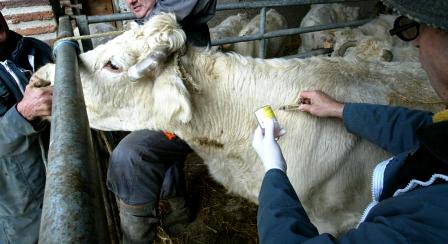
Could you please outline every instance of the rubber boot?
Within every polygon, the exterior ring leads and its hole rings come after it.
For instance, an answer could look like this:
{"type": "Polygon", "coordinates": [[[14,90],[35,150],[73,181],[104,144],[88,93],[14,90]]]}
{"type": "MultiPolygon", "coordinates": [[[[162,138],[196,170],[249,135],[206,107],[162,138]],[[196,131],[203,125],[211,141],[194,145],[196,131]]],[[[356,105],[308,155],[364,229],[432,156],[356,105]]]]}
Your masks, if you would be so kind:
{"type": "Polygon", "coordinates": [[[152,243],[156,235],[157,227],[159,220],[156,216],[154,208],[154,203],[142,205],[137,206],[124,204],[120,200],[119,204],[120,210],[120,216],[121,228],[123,232],[123,244],[135,244],[146,243],[144,244],[152,243]]]}
{"type": "Polygon", "coordinates": [[[190,221],[190,213],[189,208],[186,202],[185,197],[174,197],[172,198],[160,200],[159,205],[159,210],[161,218],[161,224],[167,232],[171,235],[178,235],[184,232],[190,221]]]}

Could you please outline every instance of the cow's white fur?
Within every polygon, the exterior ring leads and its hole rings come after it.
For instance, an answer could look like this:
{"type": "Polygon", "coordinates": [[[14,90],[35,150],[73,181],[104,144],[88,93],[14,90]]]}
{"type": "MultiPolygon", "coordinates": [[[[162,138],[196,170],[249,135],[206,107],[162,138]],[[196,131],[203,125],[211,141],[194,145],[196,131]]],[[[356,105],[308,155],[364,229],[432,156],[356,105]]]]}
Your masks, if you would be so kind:
{"type": "MultiPolygon", "coordinates": [[[[402,100],[394,99],[397,95],[409,98],[429,99],[436,96],[429,86],[423,71],[417,63],[395,63],[354,61],[341,58],[318,58],[285,60],[281,59],[264,60],[245,57],[235,54],[225,54],[203,49],[189,48],[185,54],[181,51],[185,41],[185,36],[177,23],[173,14],[161,14],[145,24],[143,28],[129,31],[106,44],[81,55],[79,65],[89,120],[92,127],[104,130],[166,129],[174,132],[186,141],[203,159],[213,177],[231,192],[256,202],[264,172],[263,168],[250,144],[257,123],[253,112],[263,105],[269,104],[275,108],[292,102],[300,90],[320,89],[340,100],[348,102],[367,102],[387,104],[402,100]],[[128,81],[126,71],[159,45],[169,47],[172,57],[156,78],[147,77],[133,83],[128,81]],[[122,69],[115,73],[103,67],[111,60],[122,69]],[[412,93],[404,89],[407,83],[413,83],[418,92],[412,93]]],[[[320,231],[338,234],[356,225],[362,210],[370,200],[370,176],[374,165],[389,156],[386,152],[352,134],[347,133],[339,119],[319,119],[303,113],[276,111],[278,119],[288,132],[279,141],[288,165],[288,175],[310,218],[320,231]]],[[[54,67],[49,64],[36,73],[41,78],[51,80],[54,67]]]]}

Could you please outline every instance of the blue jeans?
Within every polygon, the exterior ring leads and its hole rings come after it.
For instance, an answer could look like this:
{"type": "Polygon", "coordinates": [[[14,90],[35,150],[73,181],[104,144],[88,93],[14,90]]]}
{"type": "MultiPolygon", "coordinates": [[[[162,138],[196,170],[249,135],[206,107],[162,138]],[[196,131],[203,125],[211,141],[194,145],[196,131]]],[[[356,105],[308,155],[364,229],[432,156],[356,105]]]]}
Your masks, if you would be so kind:
{"type": "Polygon", "coordinates": [[[183,169],[185,159],[188,154],[192,152],[191,148],[183,141],[176,137],[170,141],[161,131],[141,130],[132,132],[121,141],[114,150],[109,161],[109,166],[107,180],[108,188],[124,203],[130,205],[141,205],[149,203],[155,203],[160,197],[165,199],[177,196],[183,196],[185,193],[185,179],[183,169]]]}

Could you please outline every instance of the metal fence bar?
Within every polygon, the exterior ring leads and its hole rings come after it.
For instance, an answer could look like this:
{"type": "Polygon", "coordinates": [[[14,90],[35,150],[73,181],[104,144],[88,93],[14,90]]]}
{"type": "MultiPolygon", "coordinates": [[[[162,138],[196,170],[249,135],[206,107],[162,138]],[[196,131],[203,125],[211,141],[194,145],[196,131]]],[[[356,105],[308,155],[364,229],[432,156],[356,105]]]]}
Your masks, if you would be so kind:
{"type": "MultiPolygon", "coordinates": [[[[80,37],[81,36],[86,35],[90,35],[90,32],[88,20],[86,15],[76,15],[78,16],[73,16],[75,17],[79,32],[80,37]]],[[[92,39],[87,39],[85,40],[81,40],[82,45],[84,53],[85,52],[93,49],[93,44],[92,39]]]]}
{"type": "MultiPolygon", "coordinates": [[[[260,11],[260,15],[259,30],[259,34],[263,35],[265,34],[266,20],[266,7],[262,7],[260,11]]],[[[266,38],[262,38],[259,42],[260,47],[258,55],[259,58],[265,58],[266,56],[266,38]]]]}
{"type": "Polygon", "coordinates": [[[298,34],[311,32],[325,30],[330,29],[334,29],[348,27],[353,27],[361,25],[367,23],[373,19],[363,19],[359,20],[341,23],[321,25],[306,27],[286,29],[277,31],[270,32],[263,34],[258,34],[239,37],[229,37],[210,42],[212,46],[220,45],[232,43],[251,41],[257,40],[263,38],[270,38],[298,34]]]}
{"type": "MultiPolygon", "coordinates": [[[[299,5],[319,4],[326,3],[334,3],[372,1],[370,0],[273,0],[269,1],[258,1],[234,3],[217,4],[216,11],[232,10],[239,9],[253,9],[267,7],[279,7],[299,5]]],[[[131,20],[136,19],[132,13],[128,12],[129,13],[124,13],[104,15],[100,15],[88,16],[87,19],[89,24],[94,23],[111,22],[116,21],[131,20]]]]}
{"type": "MultiPolygon", "coordinates": [[[[266,19],[266,15],[261,13],[266,12],[266,7],[281,7],[299,5],[334,3],[361,2],[370,0],[273,0],[269,1],[258,1],[220,4],[216,6],[216,10],[219,11],[241,9],[252,9],[261,8],[260,15],[260,33],[242,37],[230,37],[211,41],[212,46],[242,42],[260,40],[260,47],[258,57],[265,57],[267,44],[265,39],[271,38],[311,32],[332,29],[348,27],[355,27],[369,22],[372,19],[367,19],[348,22],[298,28],[294,28],[265,33],[266,19]]],[[[135,19],[135,16],[131,13],[121,13],[119,14],[88,16],[87,19],[88,24],[93,23],[109,22],[135,19]]]]}
{"type": "Polygon", "coordinates": [[[110,22],[119,21],[136,19],[136,17],[131,13],[120,13],[119,14],[99,15],[93,16],[89,16],[88,15],[87,20],[89,24],[95,23],[110,22]]]}
{"type": "MultiPolygon", "coordinates": [[[[77,55],[74,44],[63,40],[56,49],[56,66],[53,101],[49,159],[47,170],[45,190],[39,238],[39,243],[45,244],[62,243],[109,243],[106,218],[97,177],[99,168],[95,165],[90,131],[86,113],[78,68],[77,55]]],[[[69,16],[59,18],[59,26],[58,37],[74,36],[69,16]]]]}
{"type": "Polygon", "coordinates": [[[227,10],[244,9],[252,9],[266,7],[281,7],[285,6],[304,5],[316,4],[331,3],[343,3],[352,2],[371,1],[369,0],[276,0],[272,1],[256,1],[236,3],[226,3],[217,5],[216,10],[219,11],[227,10]]]}
{"type": "MultiPolygon", "coordinates": [[[[211,40],[211,46],[215,46],[234,43],[258,40],[269,38],[285,36],[312,32],[324,30],[341,28],[350,27],[354,27],[362,25],[372,20],[373,19],[361,19],[363,20],[358,20],[340,23],[304,27],[285,29],[277,31],[269,32],[263,34],[259,34],[251,35],[240,37],[229,37],[216,40],[211,40]]],[[[108,21],[117,21],[122,20],[133,19],[128,16],[124,19],[120,19],[122,14],[115,14],[111,15],[93,16],[88,16],[87,19],[89,23],[97,23],[108,21]],[[89,19],[93,19],[95,21],[90,22],[89,19]]],[[[128,13],[125,15],[129,15],[128,13]]]]}

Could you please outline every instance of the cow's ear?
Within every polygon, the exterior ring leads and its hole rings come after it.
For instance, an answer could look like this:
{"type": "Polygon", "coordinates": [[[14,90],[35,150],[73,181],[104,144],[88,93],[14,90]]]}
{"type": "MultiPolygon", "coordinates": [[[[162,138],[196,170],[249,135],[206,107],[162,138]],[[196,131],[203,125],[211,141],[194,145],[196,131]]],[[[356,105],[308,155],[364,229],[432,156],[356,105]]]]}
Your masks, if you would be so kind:
{"type": "Polygon", "coordinates": [[[187,123],[191,120],[192,116],[192,108],[190,100],[190,94],[180,77],[174,74],[163,74],[156,79],[152,92],[154,99],[153,108],[155,120],[167,122],[170,121],[174,121],[182,123],[187,123]]]}

